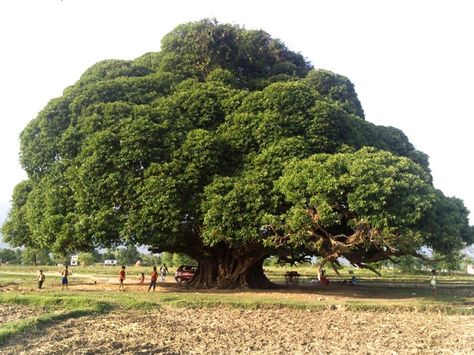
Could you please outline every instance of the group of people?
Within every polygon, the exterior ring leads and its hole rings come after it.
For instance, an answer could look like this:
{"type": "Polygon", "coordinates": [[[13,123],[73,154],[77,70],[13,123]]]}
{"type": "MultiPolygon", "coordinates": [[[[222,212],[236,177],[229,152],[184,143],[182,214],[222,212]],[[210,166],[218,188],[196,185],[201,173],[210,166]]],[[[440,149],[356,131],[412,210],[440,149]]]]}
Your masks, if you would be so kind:
{"type": "MultiPolygon", "coordinates": [[[[61,272],[61,290],[68,289],[70,272],[66,264],[64,268],[61,272]]],[[[156,285],[158,278],[157,266],[154,266],[150,276],[150,282],[148,290],[149,292],[152,288],[155,292],[156,285]]],[[[119,291],[125,291],[124,282],[126,278],[126,267],[122,265],[119,275],[119,291]]],[[[37,279],[38,289],[42,289],[45,279],[45,275],[42,269],[40,269],[37,279]]],[[[162,282],[164,282],[168,271],[166,264],[163,264],[160,268],[160,277],[162,282]]],[[[145,281],[145,275],[142,271],[139,281],[139,285],[144,285],[145,281]]]]}
{"type": "MultiPolygon", "coordinates": [[[[329,278],[327,277],[324,269],[320,269],[319,271],[318,269],[318,279],[319,283],[325,286],[328,286],[330,282],[329,278]]],[[[345,279],[341,281],[337,281],[338,283],[343,284],[348,284],[352,286],[354,286],[359,285],[359,281],[354,274],[351,278],[352,279],[347,280],[345,279]]]]}
{"type": "MultiPolygon", "coordinates": [[[[148,289],[149,292],[152,288],[154,292],[155,290],[158,277],[157,267],[153,265],[153,271],[151,272],[150,279],[150,283],[148,289]]],[[[119,275],[119,291],[124,291],[124,283],[126,276],[126,267],[122,265],[119,275]]],[[[160,277],[162,282],[164,282],[168,271],[166,264],[163,264],[160,268],[160,277]]],[[[139,285],[144,285],[145,281],[145,275],[142,271],[139,281],[139,285]]]]}
{"type": "MultiPolygon", "coordinates": [[[[61,289],[68,288],[69,281],[68,278],[70,274],[67,264],[61,273],[61,289]]],[[[158,277],[157,267],[153,265],[153,270],[150,275],[150,281],[148,290],[149,292],[152,288],[154,292],[155,290],[158,277]]],[[[431,272],[430,282],[433,297],[436,297],[437,293],[437,274],[434,268],[431,272]]],[[[125,291],[124,282],[126,278],[126,267],[122,266],[119,275],[119,291],[125,291]]],[[[324,285],[329,285],[329,280],[325,274],[325,270],[320,270],[318,277],[320,283],[324,285]]],[[[38,285],[38,289],[42,289],[43,284],[45,280],[45,276],[43,270],[39,270],[37,281],[38,285]]],[[[162,282],[164,282],[168,271],[166,264],[163,264],[160,268],[160,277],[162,282]]],[[[359,283],[358,279],[353,275],[349,283],[352,285],[358,285],[359,283]]],[[[145,274],[142,272],[138,283],[143,286],[145,282],[145,274]]],[[[345,279],[343,283],[347,283],[345,279]]]]}
{"type": "MultiPolygon", "coordinates": [[[[67,264],[64,269],[61,272],[61,281],[62,289],[66,288],[67,290],[68,286],[68,277],[70,274],[67,264]]],[[[37,279],[38,289],[42,289],[44,282],[46,278],[44,273],[42,269],[40,269],[39,272],[37,279]]]]}

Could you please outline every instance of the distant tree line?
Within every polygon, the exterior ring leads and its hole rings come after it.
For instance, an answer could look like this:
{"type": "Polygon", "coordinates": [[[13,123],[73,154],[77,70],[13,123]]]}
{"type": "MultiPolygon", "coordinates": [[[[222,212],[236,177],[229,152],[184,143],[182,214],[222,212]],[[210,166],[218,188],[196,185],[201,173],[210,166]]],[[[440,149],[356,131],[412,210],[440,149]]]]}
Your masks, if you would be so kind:
{"type": "Polygon", "coordinates": [[[456,257],[445,257],[443,258],[436,255],[432,258],[424,260],[414,256],[404,256],[387,261],[383,264],[386,267],[398,269],[402,272],[409,273],[416,273],[428,270],[434,269],[447,272],[466,271],[467,265],[474,264],[474,258],[464,254],[462,254],[456,257]]]}
{"type": "MultiPolygon", "coordinates": [[[[164,263],[171,267],[187,264],[196,265],[197,263],[186,255],[177,253],[169,253],[165,252],[158,255],[141,253],[135,246],[128,246],[124,248],[112,249],[106,249],[103,253],[96,250],[89,252],[81,252],[77,254],[80,265],[87,266],[102,263],[106,260],[117,260],[117,264],[122,265],[133,265],[139,261],[141,265],[160,265],[164,263]]],[[[0,263],[4,264],[31,265],[53,265],[69,263],[71,255],[67,256],[57,255],[47,250],[41,250],[30,248],[26,248],[22,249],[18,248],[14,249],[5,248],[0,250],[0,263]]]]}
{"type": "MultiPolygon", "coordinates": [[[[443,257],[437,254],[431,255],[431,257],[426,256],[425,259],[413,256],[404,256],[395,258],[377,263],[373,263],[374,268],[381,269],[392,269],[399,270],[403,273],[408,273],[413,274],[425,272],[425,271],[434,269],[447,272],[465,272],[468,265],[474,265],[474,258],[466,254],[459,253],[459,255],[451,257],[443,257]]],[[[277,257],[272,256],[264,260],[264,266],[278,266],[287,267],[288,265],[281,262],[277,257]]],[[[314,260],[303,263],[295,263],[295,266],[306,266],[313,265],[317,267],[321,265],[322,258],[315,258],[314,260]]],[[[332,268],[341,269],[343,264],[336,263],[327,266],[332,268]]]]}

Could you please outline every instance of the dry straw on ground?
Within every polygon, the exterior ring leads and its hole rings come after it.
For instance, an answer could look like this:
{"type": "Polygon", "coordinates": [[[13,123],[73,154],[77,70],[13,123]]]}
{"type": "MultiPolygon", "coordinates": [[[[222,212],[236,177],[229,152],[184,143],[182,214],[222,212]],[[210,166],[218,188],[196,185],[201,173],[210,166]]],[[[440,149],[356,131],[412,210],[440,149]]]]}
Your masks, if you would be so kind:
{"type": "MultiPolygon", "coordinates": [[[[207,308],[195,309],[163,307],[150,312],[131,311],[66,320],[13,338],[0,347],[0,354],[213,354],[420,354],[474,354],[474,316],[449,315],[430,313],[407,312],[389,313],[357,312],[340,309],[313,311],[286,309],[270,309],[244,310],[224,307],[212,309],[207,308]]],[[[9,306],[1,305],[2,313],[13,311],[9,306]]]]}

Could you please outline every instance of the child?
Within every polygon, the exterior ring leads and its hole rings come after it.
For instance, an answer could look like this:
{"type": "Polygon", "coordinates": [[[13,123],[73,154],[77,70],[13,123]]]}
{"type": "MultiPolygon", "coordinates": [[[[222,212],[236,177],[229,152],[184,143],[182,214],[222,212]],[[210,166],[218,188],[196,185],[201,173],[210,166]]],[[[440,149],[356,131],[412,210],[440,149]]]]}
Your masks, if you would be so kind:
{"type": "Polygon", "coordinates": [[[158,275],[156,266],[153,267],[153,272],[151,274],[151,279],[150,284],[148,290],[149,292],[152,287],[153,287],[153,291],[155,291],[156,284],[158,275]]]}
{"type": "Polygon", "coordinates": [[[119,288],[119,292],[122,291],[124,291],[124,281],[126,277],[125,274],[125,266],[122,266],[119,275],[119,284],[120,282],[119,288]]]}
{"type": "Polygon", "coordinates": [[[38,289],[42,289],[42,285],[43,285],[45,279],[45,275],[44,275],[42,270],[39,270],[38,281],[38,289]]]}
{"type": "Polygon", "coordinates": [[[65,265],[65,269],[61,272],[62,278],[62,282],[61,280],[62,286],[62,291],[64,288],[68,289],[68,280],[69,272],[68,267],[69,266],[65,265]]]}
{"type": "Polygon", "coordinates": [[[139,283],[142,287],[144,284],[145,276],[143,272],[142,271],[140,278],[140,282],[139,283]]]}
{"type": "Polygon", "coordinates": [[[326,275],[324,269],[321,269],[318,275],[319,280],[320,284],[327,286],[329,285],[329,280],[326,275]]]}

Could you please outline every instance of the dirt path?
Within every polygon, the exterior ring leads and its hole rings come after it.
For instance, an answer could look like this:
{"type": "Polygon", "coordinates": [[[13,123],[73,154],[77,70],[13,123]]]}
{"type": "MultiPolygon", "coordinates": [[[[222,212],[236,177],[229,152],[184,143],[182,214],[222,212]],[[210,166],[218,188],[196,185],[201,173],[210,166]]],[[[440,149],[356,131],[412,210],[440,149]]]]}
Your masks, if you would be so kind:
{"type": "Polygon", "coordinates": [[[164,307],[150,312],[129,312],[67,320],[42,329],[35,329],[26,336],[19,336],[0,346],[0,354],[209,354],[420,354],[474,354],[474,316],[451,316],[429,313],[385,313],[355,312],[339,309],[323,311],[292,310],[288,309],[263,310],[244,310],[228,308],[206,309],[185,309],[164,307]]]}

